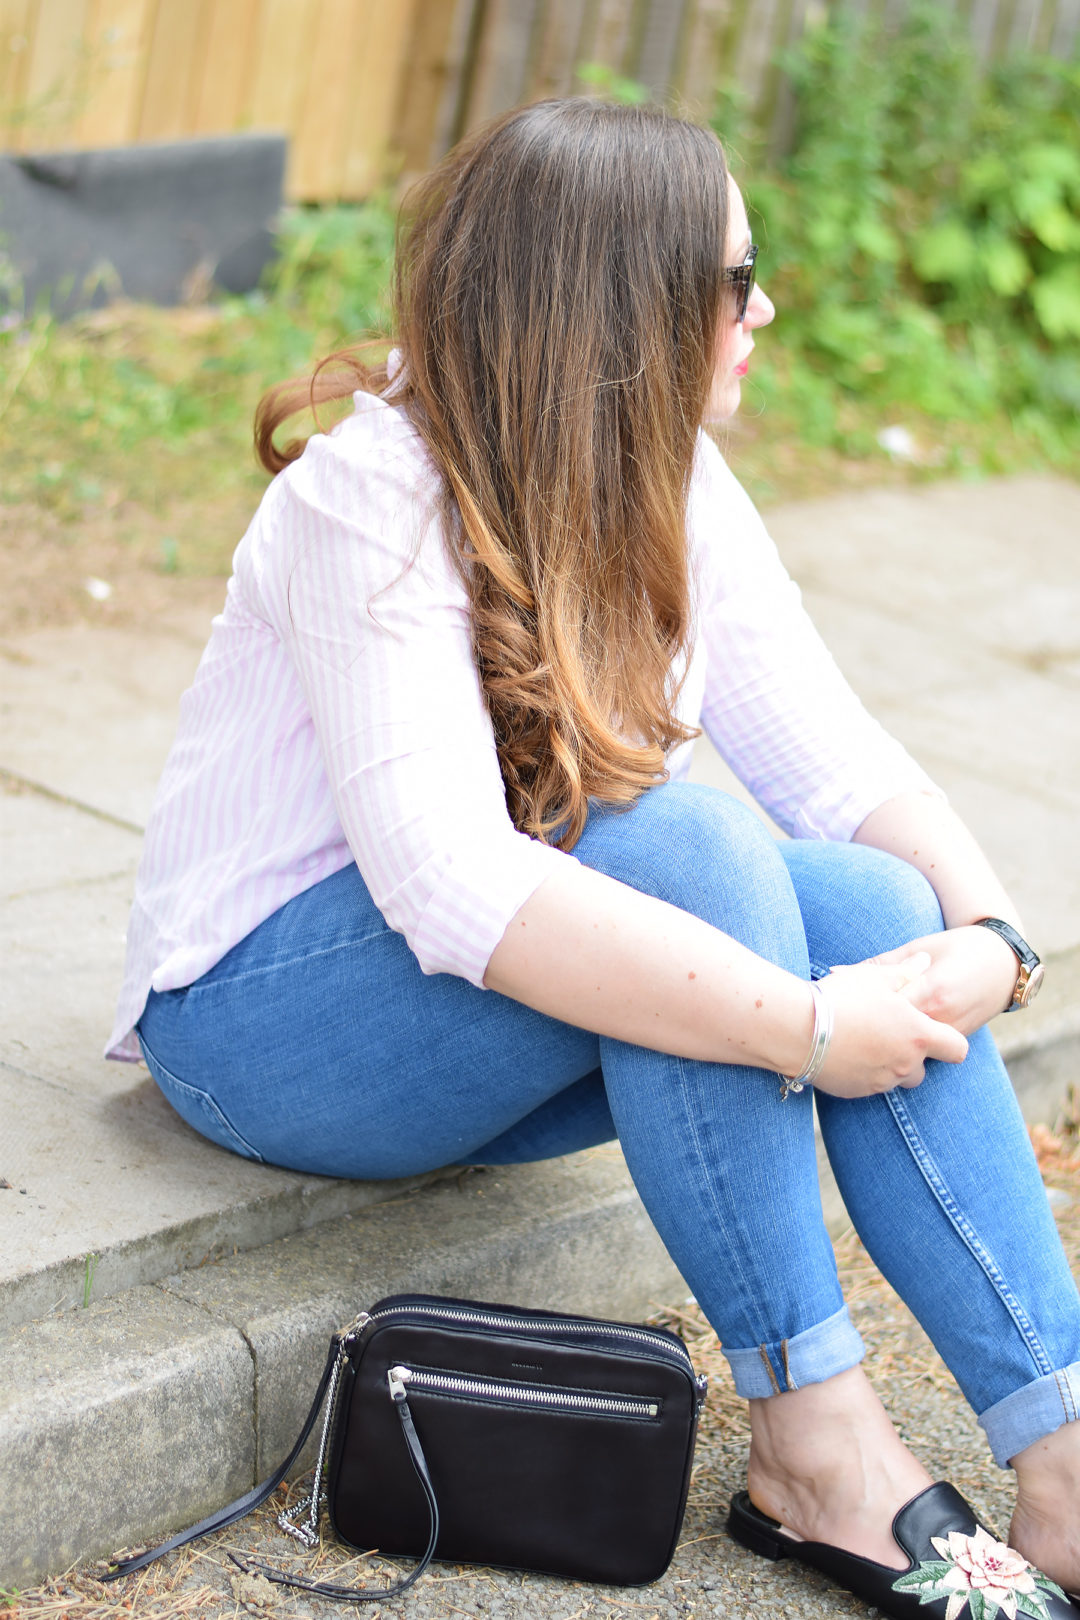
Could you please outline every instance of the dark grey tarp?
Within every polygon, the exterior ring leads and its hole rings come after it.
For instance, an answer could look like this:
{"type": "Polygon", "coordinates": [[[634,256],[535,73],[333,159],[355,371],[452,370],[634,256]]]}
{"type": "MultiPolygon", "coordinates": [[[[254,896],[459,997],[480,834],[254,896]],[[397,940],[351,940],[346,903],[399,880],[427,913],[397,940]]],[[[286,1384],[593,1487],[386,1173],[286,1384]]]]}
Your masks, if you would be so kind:
{"type": "Polygon", "coordinates": [[[0,156],[0,256],[0,307],[31,310],[46,296],[56,314],[65,315],[122,296],[167,305],[183,302],[211,282],[231,292],[253,289],[273,249],[272,227],[281,202],[286,142],[280,135],[244,135],[98,150],[0,156]]]}

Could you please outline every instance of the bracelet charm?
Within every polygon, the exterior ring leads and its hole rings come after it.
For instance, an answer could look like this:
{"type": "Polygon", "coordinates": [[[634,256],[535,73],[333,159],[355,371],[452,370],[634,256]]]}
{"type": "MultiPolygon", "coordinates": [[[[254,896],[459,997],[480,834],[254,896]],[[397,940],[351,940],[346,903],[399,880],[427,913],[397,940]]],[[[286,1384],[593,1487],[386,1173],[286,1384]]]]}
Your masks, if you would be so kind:
{"type": "Polygon", "coordinates": [[[814,1003],[814,1026],[810,1050],[802,1069],[794,1076],[781,1076],[781,1100],[785,1100],[790,1093],[798,1094],[808,1085],[812,1085],[824,1066],[832,1039],[834,1023],[834,1013],[832,1005],[818,981],[812,981],[810,986],[814,1003]]]}

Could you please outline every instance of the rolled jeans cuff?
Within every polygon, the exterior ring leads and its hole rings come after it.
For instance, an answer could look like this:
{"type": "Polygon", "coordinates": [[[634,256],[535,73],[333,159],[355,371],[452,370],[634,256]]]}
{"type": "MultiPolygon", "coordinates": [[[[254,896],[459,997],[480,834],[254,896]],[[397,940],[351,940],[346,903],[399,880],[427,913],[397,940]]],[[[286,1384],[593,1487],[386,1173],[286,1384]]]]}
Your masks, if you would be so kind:
{"type": "Polygon", "coordinates": [[[979,1416],[978,1422],[984,1429],[997,1465],[1004,1469],[1017,1454],[1033,1443],[1080,1417],[1080,1362],[1074,1362],[1065,1368],[1040,1377],[996,1403],[979,1416]]]}
{"type": "Polygon", "coordinates": [[[864,1357],[864,1344],[844,1305],[832,1316],[791,1338],[751,1348],[722,1348],[731,1368],[737,1394],[746,1399],[764,1398],[825,1380],[858,1364],[864,1357]]]}

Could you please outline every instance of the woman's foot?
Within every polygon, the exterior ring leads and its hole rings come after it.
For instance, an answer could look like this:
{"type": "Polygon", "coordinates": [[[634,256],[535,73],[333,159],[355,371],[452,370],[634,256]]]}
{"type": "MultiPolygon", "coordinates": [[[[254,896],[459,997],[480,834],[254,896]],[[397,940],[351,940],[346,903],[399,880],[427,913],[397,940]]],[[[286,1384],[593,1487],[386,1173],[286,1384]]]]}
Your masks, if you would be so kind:
{"type": "Polygon", "coordinates": [[[799,1539],[828,1543],[898,1570],[907,1568],[908,1560],[892,1537],[891,1524],[899,1509],[934,1482],[926,1471],[905,1447],[860,1366],[825,1381],[749,1403],[752,1434],[747,1486],[752,1503],[799,1539]]]}
{"type": "Polygon", "coordinates": [[[1010,1459],[1019,1483],[1017,1503],[1010,1529],[1009,1544],[1069,1593],[1080,1593],[1080,1423],[1072,1421],[1010,1459]]]}

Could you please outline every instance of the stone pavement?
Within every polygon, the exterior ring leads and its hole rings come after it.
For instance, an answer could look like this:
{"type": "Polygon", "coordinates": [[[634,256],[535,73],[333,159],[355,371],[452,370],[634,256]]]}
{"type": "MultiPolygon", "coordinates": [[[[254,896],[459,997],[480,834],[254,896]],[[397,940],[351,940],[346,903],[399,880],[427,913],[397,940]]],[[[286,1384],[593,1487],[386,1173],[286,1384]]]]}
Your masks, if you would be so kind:
{"type": "MultiPolygon", "coordinates": [[[[192,1520],[266,1472],[297,1428],[331,1328],[381,1292],[411,1286],[631,1317],[679,1296],[680,1282],[659,1247],[614,1148],[545,1166],[429,1178],[435,1185],[346,1183],[244,1162],[201,1140],[169,1110],[142,1068],[103,1063],[141,829],[173,730],[179,694],[190,679],[222,591],[216,585],[143,630],[84,626],[37,631],[0,645],[0,868],[7,921],[0,947],[0,1184],[0,1286],[0,1587],[15,1585],[192,1520]]],[[[769,525],[838,661],[874,712],[919,757],[981,837],[1051,964],[1046,990],[1030,1014],[997,1027],[1029,1119],[1051,1119],[1073,1077],[1080,1033],[1080,867],[1073,850],[1080,800],[1080,485],[1034,477],[832,497],[772,509],[769,525]]],[[[694,774],[742,793],[713,751],[699,744],[694,774]]]]}

